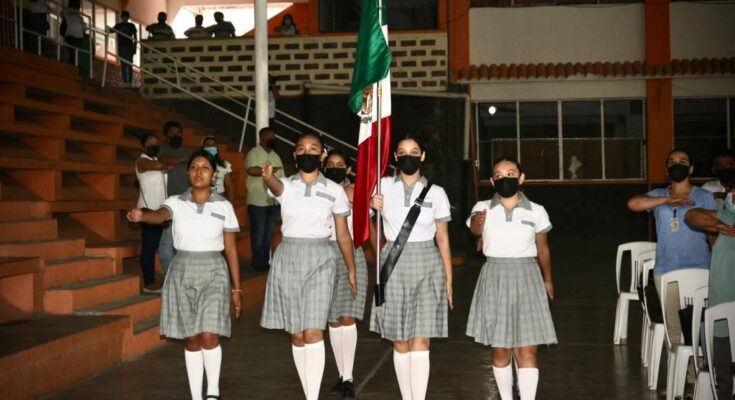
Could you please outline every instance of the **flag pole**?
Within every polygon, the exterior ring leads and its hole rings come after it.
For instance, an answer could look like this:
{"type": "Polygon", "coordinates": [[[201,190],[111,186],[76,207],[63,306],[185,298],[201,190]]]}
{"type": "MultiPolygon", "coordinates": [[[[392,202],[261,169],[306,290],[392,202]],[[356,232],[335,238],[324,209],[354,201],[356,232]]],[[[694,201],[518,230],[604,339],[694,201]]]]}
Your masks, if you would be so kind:
{"type": "MultiPolygon", "coordinates": [[[[382,85],[380,80],[376,85],[377,91],[376,98],[377,140],[377,155],[376,160],[377,166],[376,171],[377,175],[376,186],[376,193],[381,195],[382,161],[382,112],[381,108],[382,104],[382,85]]],[[[376,215],[376,241],[375,248],[376,260],[375,277],[376,279],[374,287],[375,304],[379,306],[384,303],[384,288],[381,284],[380,280],[381,240],[382,227],[381,218],[381,214],[379,211],[376,215]]],[[[382,30],[382,0],[377,0],[378,14],[378,18],[379,24],[382,30]]]]}

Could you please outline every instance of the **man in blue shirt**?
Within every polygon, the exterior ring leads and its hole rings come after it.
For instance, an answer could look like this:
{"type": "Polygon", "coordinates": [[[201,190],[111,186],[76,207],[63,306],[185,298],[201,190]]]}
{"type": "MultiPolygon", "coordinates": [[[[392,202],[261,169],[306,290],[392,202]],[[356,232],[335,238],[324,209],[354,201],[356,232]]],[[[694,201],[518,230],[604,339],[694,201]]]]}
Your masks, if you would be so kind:
{"type": "MultiPolygon", "coordinates": [[[[643,195],[633,196],[628,202],[628,208],[633,211],[652,211],[656,221],[657,244],[654,272],[656,288],[660,294],[661,275],[675,270],[687,268],[709,268],[710,260],[710,247],[707,233],[702,230],[690,227],[685,221],[686,212],[693,207],[716,211],[717,207],[712,193],[691,184],[689,177],[693,170],[688,154],[680,150],[672,150],[667,159],[667,174],[672,184],[665,188],[654,189],[643,195]]],[[[681,329],[678,314],[679,305],[678,288],[671,287],[667,292],[666,306],[667,310],[667,329],[672,343],[680,343],[681,329]]]]}

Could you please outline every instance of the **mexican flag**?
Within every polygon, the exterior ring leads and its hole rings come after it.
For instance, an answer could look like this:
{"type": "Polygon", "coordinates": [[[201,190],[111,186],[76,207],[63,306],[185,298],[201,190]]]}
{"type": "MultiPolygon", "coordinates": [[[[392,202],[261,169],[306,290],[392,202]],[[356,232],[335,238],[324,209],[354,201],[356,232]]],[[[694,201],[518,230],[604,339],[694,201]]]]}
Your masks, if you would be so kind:
{"type": "Polygon", "coordinates": [[[381,151],[381,174],[385,175],[388,165],[391,133],[391,110],[390,77],[389,72],[392,58],[388,44],[388,35],[387,24],[380,20],[379,15],[385,16],[379,9],[382,5],[382,0],[364,0],[357,43],[355,65],[352,79],[349,106],[361,120],[359,134],[355,189],[353,201],[353,222],[355,247],[359,246],[369,239],[369,202],[377,182],[378,124],[382,126],[381,151]],[[380,106],[380,120],[378,120],[378,96],[379,92],[381,101],[380,106]]]}

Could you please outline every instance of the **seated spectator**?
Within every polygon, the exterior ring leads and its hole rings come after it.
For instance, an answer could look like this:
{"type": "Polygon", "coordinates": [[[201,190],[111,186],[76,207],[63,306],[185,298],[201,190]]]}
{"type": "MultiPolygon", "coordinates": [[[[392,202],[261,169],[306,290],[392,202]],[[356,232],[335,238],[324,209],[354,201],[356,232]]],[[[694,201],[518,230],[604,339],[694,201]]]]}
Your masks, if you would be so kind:
{"type": "Polygon", "coordinates": [[[134,24],[129,22],[129,11],[122,11],[121,15],[121,22],[117,23],[112,29],[117,35],[117,53],[122,62],[120,64],[121,72],[122,87],[132,87],[133,67],[133,58],[137,48],[137,30],[134,24]]]}
{"type": "Polygon", "coordinates": [[[216,24],[211,26],[207,28],[214,36],[216,38],[228,38],[235,37],[235,29],[233,24],[228,21],[224,21],[224,17],[223,13],[219,12],[215,12],[214,16],[216,24]]]}
{"type": "Polygon", "coordinates": [[[298,28],[293,22],[293,17],[289,14],[285,14],[282,21],[281,25],[274,30],[284,36],[291,36],[299,34],[298,28]]]}
{"type": "Polygon", "coordinates": [[[60,26],[60,32],[69,48],[67,61],[71,64],[77,65],[77,59],[83,55],[77,53],[82,48],[86,27],[80,12],[81,0],[69,0],[68,5],[64,10],[62,16],[62,22],[60,26]]]}
{"type": "Polygon", "coordinates": [[[232,194],[232,183],[230,175],[232,171],[231,163],[223,159],[222,155],[219,149],[217,141],[214,136],[206,136],[202,142],[202,149],[210,153],[216,158],[217,168],[212,184],[213,192],[222,195],[228,199],[234,201],[232,194]]]}
{"type": "Polygon", "coordinates": [[[32,53],[39,53],[39,37],[45,37],[49,29],[48,17],[47,19],[48,7],[47,0],[31,0],[23,5],[23,26],[29,31],[23,33],[23,49],[32,53]]]}
{"type": "Polygon", "coordinates": [[[171,26],[166,23],[167,19],[167,14],[164,12],[159,12],[157,17],[158,21],[157,23],[147,26],[146,30],[148,31],[149,35],[149,39],[156,40],[171,40],[175,39],[175,35],[171,26]]]}
{"type": "Polygon", "coordinates": [[[186,37],[190,39],[194,39],[211,38],[213,34],[207,28],[203,27],[203,15],[195,15],[195,26],[188,29],[184,33],[186,37]]]}
{"type": "Polygon", "coordinates": [[[717,179],[707,182],[701,187],[713,193],[720,209],[723,207],[723,200],[726,194],[726,182],[731,185],[735,183],[735,153],[731,150],[723,150],[715,154],[712,166],[712,173],[717,179]]]}

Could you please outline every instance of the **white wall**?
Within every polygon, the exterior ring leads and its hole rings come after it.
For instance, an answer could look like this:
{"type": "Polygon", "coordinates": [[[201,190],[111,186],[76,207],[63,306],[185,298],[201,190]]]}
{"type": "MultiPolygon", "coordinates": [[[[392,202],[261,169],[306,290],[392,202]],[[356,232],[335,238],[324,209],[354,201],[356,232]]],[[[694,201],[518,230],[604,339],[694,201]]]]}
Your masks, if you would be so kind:
{"type": "Polygon", "coordinates": [[[642,4],[626,5],[569,7],[565,6],[501,8],[471,8],[470,13],[470,63],[476,65],[509,63],[627,61],[643,60],[645,55],[644,22],[644,9],[642,4]]]}
{"type": "Polygon", "coordinates": [[[720,3],[708,2],[704,3],[672,2],[670,12],[671,34],[671,44],[672,58],[682,59],[687,58],[717,58],[735,56],[735,3],[720,3]]]}
{"type": "MultiPolygon", "coordinates": [[[[168,12],[168,7],[167,0],[131,0],[128,5],[127,9],[131,15],[131,19],[146,24],[151,24],[157,22],[157,14],[161,11],[168,12]]],[[[169,12],[169,20],[171,20],[171,16],[169,12]]]]}
{"type": "Polygon", "coordinates": [[[476,101],[513,101],[536,100],[574,100],[616,98],[641,98],[646,96],[645,80],[641,79],[627,80],[595,80],[577,79],[579,80],[555,81],[495,81],[471,84],[471,100],[476,101]]]}

